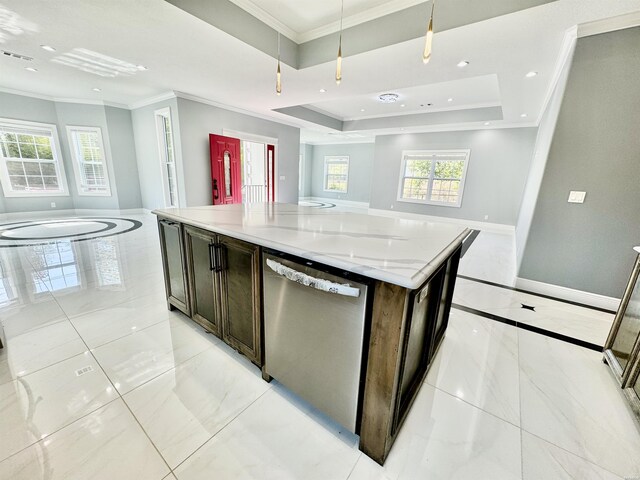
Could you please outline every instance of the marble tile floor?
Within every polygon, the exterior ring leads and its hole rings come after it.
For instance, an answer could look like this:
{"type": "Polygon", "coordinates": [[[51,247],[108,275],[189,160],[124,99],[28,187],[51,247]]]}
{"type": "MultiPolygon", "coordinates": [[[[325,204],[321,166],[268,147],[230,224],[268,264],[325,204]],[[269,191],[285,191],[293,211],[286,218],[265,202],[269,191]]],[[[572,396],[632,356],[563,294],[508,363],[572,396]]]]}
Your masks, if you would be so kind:
{"type": "MultiPolygon", "coordinates": [[[[373,480],[454,479],[493,480],[618,479],[640,477],[640,432],[600,354],[584,348],[453,309],[449,329],[411,411],[383,468],[357,450],[358,439],[276,383],[266,384],[255,366],[180,313],[166,311],[161,273],[150,259],[158,253],[155,219],[149,215],[133,215],[145,224],[136,231],[95,242],[117,245],[117,256],[97,267],[91,241],[71,243],[65,262],[70,272],[56,271],[54,276],[68,279],[66,289],[61,282],[34,285],[43,269],[58,269],[53,258],[35,261],[33,247],[0,249],[0,317],[7,346],[0,353],[0,480],[87,479],[183,480],[202,479],[286,479],[373,480]]],[[[467,300],[479,308],[485,299],[499,294],[490,290],[467,300]]],[[[576,313],[567,309],[567,319],[576,313]]]]}

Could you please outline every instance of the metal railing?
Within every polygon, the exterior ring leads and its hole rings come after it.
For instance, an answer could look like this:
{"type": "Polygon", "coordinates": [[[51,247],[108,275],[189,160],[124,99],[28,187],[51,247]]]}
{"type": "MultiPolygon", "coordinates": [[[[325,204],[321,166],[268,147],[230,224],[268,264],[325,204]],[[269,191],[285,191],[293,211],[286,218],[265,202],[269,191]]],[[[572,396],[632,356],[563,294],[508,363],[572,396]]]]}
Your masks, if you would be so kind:
{"type": "Polygon", "coordinates": [[[243,203],[258,203],[266,201],[266,186],[259,184],[257,185],[242,185],[242,197],[243,203]]]}

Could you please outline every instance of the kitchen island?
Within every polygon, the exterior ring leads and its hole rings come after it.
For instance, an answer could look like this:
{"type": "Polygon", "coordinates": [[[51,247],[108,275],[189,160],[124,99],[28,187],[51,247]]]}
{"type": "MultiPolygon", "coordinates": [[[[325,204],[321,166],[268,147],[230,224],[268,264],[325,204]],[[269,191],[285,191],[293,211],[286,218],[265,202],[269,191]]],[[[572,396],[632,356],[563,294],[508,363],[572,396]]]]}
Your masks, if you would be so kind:
{"type": "Polygon", "coordinates": [[[177,308],[255,363],[269,382],[272,376],[360,437],[360,449],[382,465],[409,410],[446,330],[462,243],[471,231],[461,226],[359,214],[273,203],[269,204],[227,205],[157,210],[168,307],[177,308]]]}

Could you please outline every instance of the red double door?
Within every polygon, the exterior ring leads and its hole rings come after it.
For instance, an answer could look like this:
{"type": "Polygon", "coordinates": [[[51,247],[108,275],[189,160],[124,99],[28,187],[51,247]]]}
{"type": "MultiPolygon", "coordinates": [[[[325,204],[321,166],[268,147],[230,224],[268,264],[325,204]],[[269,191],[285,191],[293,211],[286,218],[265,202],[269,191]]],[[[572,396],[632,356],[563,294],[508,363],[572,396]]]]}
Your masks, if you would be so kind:
{"type": "MultiPolygon", "coordinates": [[[[213,205],[242,203],[242,172],[240,139],[219,135],[209,134],[210,143],[211,172],[213,205]]],[[[275,197],[274,185],[275,163],[275,145],[267,145],[267,152],[266,179],[267,201],[273,202],[275,197]]]]}

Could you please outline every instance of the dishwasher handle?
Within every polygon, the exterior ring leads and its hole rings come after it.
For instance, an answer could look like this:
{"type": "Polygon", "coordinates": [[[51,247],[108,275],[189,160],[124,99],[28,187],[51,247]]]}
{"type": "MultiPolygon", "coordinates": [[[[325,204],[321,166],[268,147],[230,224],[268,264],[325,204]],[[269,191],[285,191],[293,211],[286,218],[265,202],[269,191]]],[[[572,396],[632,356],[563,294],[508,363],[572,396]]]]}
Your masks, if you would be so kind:
{"type": "Polygon", "coordinates": [[[322,279],[316,278],[301,272],[270,259],[266,259],[267,266],[277,274],[302,285],[306,286],[330,293],[357,298],[360,296],[360,289],[347,284],[341,284],[322,279]]]}

